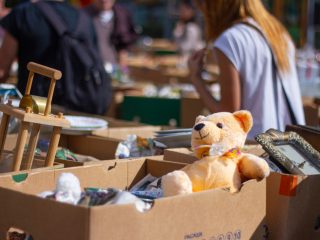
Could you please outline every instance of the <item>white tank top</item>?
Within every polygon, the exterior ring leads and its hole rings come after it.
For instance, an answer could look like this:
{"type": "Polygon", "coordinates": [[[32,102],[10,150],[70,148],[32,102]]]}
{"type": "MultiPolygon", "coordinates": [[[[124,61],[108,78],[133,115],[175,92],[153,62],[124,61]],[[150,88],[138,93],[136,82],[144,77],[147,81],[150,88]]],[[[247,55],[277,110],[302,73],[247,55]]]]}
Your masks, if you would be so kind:
{"type": "MultiPolygon", "coordinates": [[[[275,103],[275,99],[273,87],[273,72],[271,51],[264,38],[257,30],[244,24],[237,24],[222,33],[214,43],[214,47],[222,51],[235,67],[240,74],[241,88],[241,109],[248,110],[252,113],[254,121],[253,127],[247,137],[252,140],[258,134],[266,131],[271,128],[277,129],[283,131],[286,125],[291,123],[290,115],[280,82],[278,80],[278,113],[276,113],[277,109],[275,103]],[[279,127],[277,117],[279,117],[279,127]]],[[[290,71],[284,75],[282,73],[283,84],[294,112],[298,124],[305,124],[301,95],[298,80],[295,63],[295,49],[291,41],[289,44],[289,51],[290,71]]],[[[248,19],[252,24],[256,24],[252,19],[248,19]]]]}

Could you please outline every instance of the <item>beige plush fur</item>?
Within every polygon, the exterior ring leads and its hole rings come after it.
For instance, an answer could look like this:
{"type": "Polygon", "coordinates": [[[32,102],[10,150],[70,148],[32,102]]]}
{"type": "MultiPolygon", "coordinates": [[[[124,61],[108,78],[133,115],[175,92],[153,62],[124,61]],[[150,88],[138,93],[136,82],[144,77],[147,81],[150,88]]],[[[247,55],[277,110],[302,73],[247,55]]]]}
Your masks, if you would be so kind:
{"type": "Polygon", "coordinates": [[[232,192],[238,192],[243,181],[249,179],[255,179],[260,180],[268,176],[270,172],[269,167],[265,160],[254,155],[245,153],[238,152],[244,145],[247,135],[253,124],[253,120],[250,112],[246,111],[238,111],[233,113],[222,112],[213,114],[206,117],[202,116],[197,117],[192,133],[192,146],[196,156],[200,159],[182,169],[163,176],[162,181],[164,196],[169,196],[183,194],[216,188],[227,188],[232,192]]]}

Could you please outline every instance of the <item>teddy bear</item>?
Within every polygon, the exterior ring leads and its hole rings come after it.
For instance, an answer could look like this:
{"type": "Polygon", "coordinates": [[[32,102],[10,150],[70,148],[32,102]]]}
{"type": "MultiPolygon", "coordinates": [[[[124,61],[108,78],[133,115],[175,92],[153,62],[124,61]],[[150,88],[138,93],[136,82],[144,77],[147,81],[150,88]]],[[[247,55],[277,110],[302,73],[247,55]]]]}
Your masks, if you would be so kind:
{"type": "Polygon", "coordinates": [[[170,196],[184,194],[217,188],[229,189],[232,193],[239,191],[243,182],[250,179],[255,179],[260,180],[268,176],[270,172],[269,166],[265,160],[252,154],[246,153],[242,153],[241,149],[244,145],[246,140],[247,134],[253,126],[253,119],[251,113],[245,110],[241,110],[233,113],[227,112],[220,112],[212,114],[206,117],[202,116],[197,117],[192,130],[191,144],[196,157],[200,159],[186,166],[180,170],[173,171],[167,174],[162,177],[162,186],[164,196],[170,196]]]}

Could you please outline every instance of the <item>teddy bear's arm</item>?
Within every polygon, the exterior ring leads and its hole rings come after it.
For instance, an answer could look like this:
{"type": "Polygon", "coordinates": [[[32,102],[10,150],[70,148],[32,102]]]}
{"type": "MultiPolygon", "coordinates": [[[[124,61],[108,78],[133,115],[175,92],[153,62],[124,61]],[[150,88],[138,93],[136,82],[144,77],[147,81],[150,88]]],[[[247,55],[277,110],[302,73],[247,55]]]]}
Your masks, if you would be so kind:
{"type": "Polygon", "coordinates": [[[245,178],[250,179],[256,179],[260,180],[268,176],[270,172],[270,170],[269,166],[265,160],[259,157],[252,154],[246,154],[243,154],[241,158],[239,159],[238,168],[240,172],[245,178]]]}

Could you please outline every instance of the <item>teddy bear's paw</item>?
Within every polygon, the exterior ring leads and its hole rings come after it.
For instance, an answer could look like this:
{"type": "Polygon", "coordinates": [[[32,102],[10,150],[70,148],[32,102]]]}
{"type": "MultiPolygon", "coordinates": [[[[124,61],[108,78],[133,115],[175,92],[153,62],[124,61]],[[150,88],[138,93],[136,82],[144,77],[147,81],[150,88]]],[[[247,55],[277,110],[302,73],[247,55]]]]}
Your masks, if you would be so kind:
{"type": "Polygon", "coordinates": [[[164,197],[171,196],[185,194],[192,193],[192,183],[190,179],[187,174],[184,171],[178,170],[167,174],[168,175],[163,176],[161,181],[163,192],[164,197]]]}
{"type": "Polygon", "coordinates": [[[254,179],[261,180],[267,177],[270,173],[270,169],[268,163],[263,159],[254,155],[250,154],[244,154],[243,158],[240,161],[238,165],[239,170],[242,174],[242,175],[248,179],[254,179]]]}
{"type": "Polygon", "coordinates": [[[267,163],[263,164],[262,163],[260,167],[257,171],[256,174],[256,178],[259,182],[260,181],[269,176],[270,172],[270,169],[267,163]]]}

